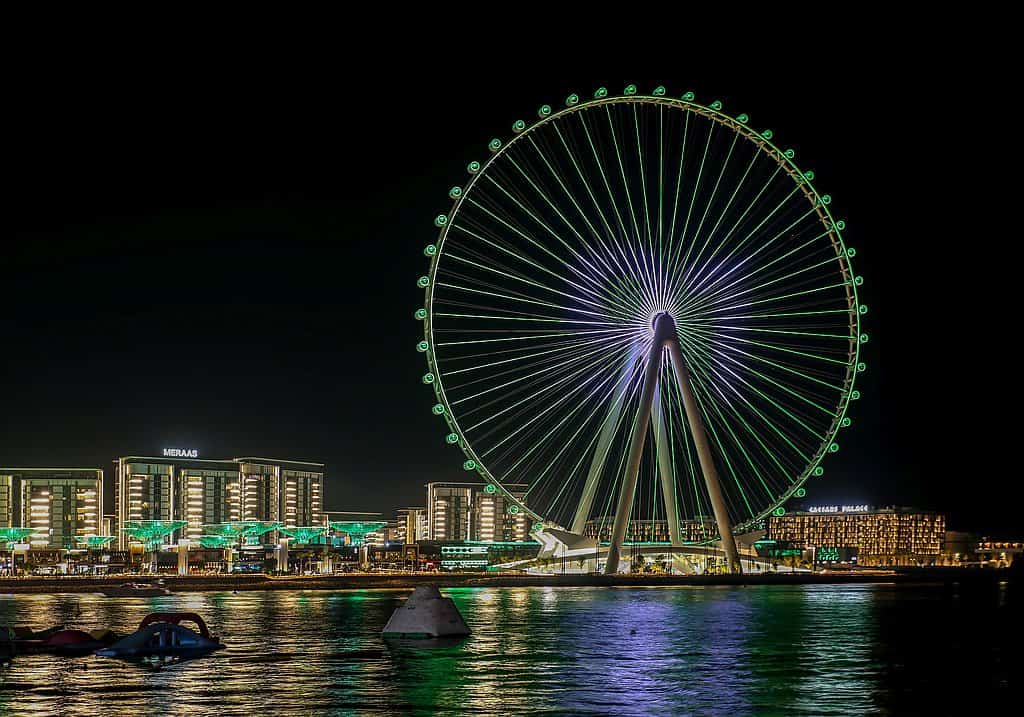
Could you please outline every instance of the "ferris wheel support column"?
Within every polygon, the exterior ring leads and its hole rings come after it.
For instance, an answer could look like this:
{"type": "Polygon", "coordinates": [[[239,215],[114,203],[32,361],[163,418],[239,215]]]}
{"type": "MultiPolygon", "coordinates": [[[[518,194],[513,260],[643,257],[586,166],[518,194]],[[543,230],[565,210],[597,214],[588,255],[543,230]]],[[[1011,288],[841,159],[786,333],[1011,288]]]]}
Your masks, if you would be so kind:
{"type": "Polygon", "coordinates": [[[677,337],[673,336],[665,342],[670,352],[670,360],[682,395],[686,413],[717,525],[726,557],[728,570],[732,573],[743,573],[726,505],[722,494],[720,481],[712,456],[705,428],[690,383],[688,373],[677,337]]]}
{"type": "Polygon", "coordinates": [[[649,428],[653,402],[661,367],[663,350],[664,337],[656,328],[655,335],[648,358],[638,413],[634,425],[627,465],[619,495],[610,544],[605,565],[604,574],[613,574],[617,573],[623,543],[635,494],[640,464],[647,432],[649,428]]]}
{"type": "Polygon", "coordinates": [[[636,356],[631,356],[622,369],[614,398],[602,426],[583,492],[571,528],[572,533],[582,535],[590,516],[598,485],[614,435],[618,427],[631,377],[636,360],[636,356]]]}
{"type": "Polygon", "coordinates": [[[675,491],[674,476],[671,463],[672,462],[659,391],[654,395],[653,410],[655,446],[665,507],[671,545],[675,547],[682,547],[682,543],[675,491]]]}

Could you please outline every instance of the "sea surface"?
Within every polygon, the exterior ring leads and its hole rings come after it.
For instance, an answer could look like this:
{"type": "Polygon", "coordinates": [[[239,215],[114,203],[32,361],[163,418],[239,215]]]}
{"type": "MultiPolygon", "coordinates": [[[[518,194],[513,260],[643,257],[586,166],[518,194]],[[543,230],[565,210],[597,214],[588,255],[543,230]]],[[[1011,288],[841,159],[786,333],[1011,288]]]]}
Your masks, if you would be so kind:
{"type": "Polygon", "coordinates": [[[189,593],[149,599],[74,595],[0,595],[0,625],[103,627],[130,633],[147,613],[157,611],[199,612],[229,647],[211,656],[157,667],[98,657],[19,656],[0,670],[0,715],[120,715],[505,714],[755,715],[959,714],[956,704],[969,697],[978,709],[1022,699],[1020,650],[1024,649],[1020,586],[1003,584],[986,587],[873,585],[631,588],[462,588],[449,590],[474,633],[457,641],[386,643],[381,637],[382,626],[407,593],[394,591],[189,593]]]}

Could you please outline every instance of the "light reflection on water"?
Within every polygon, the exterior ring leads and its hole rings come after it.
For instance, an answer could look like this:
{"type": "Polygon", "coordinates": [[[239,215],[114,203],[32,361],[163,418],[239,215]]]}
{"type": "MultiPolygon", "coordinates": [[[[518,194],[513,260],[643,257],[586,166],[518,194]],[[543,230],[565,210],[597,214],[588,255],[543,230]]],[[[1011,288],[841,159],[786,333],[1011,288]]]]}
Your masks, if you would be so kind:
{"type": "Polygon", "coordinates": [[[665,587],[653,589],[554,588],[470,588],[449,590],[474,632],[458,641],[384,643],[379,632],[405,593],[388,591],[181,594],[149,599],[111,599],[92,595],[0,596],[0,623],[44,627],[57,623],[88,629],[101,626],[130,633],[149,611],[198,611],[229,647],[211,656],[156,668],[97,657],[20,656],[0,673],[0,715],[241,714],[349,714],[447,711],[452,713],[739,714],[844,714],[918,712],[942,699],[929,688],[943,684],[944,674],[990,689],[1007,689],[1013,631],[991,631],[960,639],[971,658],[936,649],[936,624],[971,626],[981,610],[986,622],[1005,620],[1018,608],[1005,588],[965,600],[947,589],[876,586],[665,587]]]}

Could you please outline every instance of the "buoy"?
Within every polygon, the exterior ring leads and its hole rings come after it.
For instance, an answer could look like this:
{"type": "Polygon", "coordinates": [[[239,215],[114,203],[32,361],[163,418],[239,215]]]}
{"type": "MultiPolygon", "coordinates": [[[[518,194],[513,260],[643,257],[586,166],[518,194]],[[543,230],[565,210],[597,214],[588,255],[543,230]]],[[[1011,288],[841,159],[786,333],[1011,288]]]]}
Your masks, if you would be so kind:
{"type": "Polygon", "coordinates": [[[384,638],[419,638],[423,639],[438,637],[465,636],[471,633],[452,599],[443,597],[435,585],[418,586],[404,604],[395,610],[384,629],[383,634],[384,638]]]}

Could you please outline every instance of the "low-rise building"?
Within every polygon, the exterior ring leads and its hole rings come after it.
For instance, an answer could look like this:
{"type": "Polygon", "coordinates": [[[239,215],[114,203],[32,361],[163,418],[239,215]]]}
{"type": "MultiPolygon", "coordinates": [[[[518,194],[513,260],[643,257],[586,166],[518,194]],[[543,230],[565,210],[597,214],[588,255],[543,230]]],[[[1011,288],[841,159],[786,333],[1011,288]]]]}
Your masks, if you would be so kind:
{"type": "Polygon", "coordinates": [[[33,549],[68,549],[80,547],[81,539],[99,534],[102,529],[103,495],[103,470],[98,468],[0,468],[0,527],[21,527],[34,529],[27,539],[33,549]]]}

